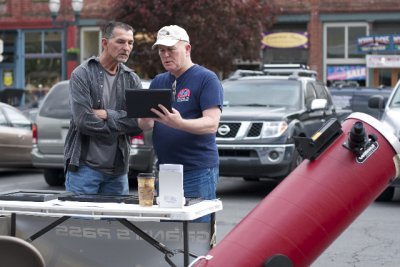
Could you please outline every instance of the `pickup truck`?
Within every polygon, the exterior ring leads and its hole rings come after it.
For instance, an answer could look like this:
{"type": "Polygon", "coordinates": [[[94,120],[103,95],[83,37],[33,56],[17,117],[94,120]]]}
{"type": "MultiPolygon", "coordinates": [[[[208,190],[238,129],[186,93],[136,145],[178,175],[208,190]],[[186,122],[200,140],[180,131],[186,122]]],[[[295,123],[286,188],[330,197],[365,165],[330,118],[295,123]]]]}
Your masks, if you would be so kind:
{"type": "Polygon", "coordinates": [[[382,96],[385,102],[387,101],[393,89],[387,87],[383,88],[361,87],[347,87],[343,88],[337,87],[330,87],[329,90],[332,96],[333,102],[336,107],[336,112],[337,112],[339,121],[343,121],[347,116],[354,112],[360,112],[368,114],[378,119],[382,116],[382,110],[371,108],[367,105],[370,97],[379,95],[382,96]]]}
{"type": "Polygon", "coordinates": [[[329,118],[336,118],[336,113],[329,90],[321,82],[316,80],[316,72],[310,70],[296,69],[284,70],[280,69],[275,71],[264,71],[263,75],[258,72],[253,75],[247,74],[243,77],[237,75],[222,82],[224,90],[224,107],[216,137],[220,160],[220,175],[230,177],[242,177],[246,180],[258,180],[263,177],[278,181],[282,179],[301,163],[303,159],[295,149],[294,136],[311,137],[329,118]]]}

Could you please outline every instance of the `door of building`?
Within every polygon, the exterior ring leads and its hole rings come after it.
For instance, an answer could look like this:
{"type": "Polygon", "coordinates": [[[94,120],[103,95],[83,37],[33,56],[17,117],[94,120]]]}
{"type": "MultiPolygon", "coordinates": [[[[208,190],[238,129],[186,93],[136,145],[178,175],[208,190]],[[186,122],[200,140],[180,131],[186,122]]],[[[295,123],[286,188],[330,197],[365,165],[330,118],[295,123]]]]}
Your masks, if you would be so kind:
{"type": "Polygon", "coordinates": [[[400,79],[400,69],[398,68],[377,68],[373,70],[373,86],[376,87],[394,87],[399,79],[400,79]]]}

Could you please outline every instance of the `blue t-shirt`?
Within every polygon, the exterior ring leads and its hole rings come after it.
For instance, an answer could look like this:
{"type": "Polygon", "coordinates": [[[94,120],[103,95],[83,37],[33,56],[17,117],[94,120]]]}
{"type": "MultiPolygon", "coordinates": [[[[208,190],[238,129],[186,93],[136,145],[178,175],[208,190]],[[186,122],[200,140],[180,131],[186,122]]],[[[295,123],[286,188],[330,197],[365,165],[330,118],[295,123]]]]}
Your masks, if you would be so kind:
{"type": "MultiPolygon", "coordinates": [[[[175,129],[167,126],[161,123],[155,122],[153,130],[153,145],[157,155],[159,164],[182,164],[185,170],[191,170],[217,167],[219,164],[218,152],[215,140],[215,134],[208,134],[198,135],[175,129]]],[[[212,107],[219,106],[222,110],[223,102],[223,91],[221,83],[216,74],[201,66],[194,65],[177,79],[175,99],[172,104],[172,107],[179,111],[183,119],[193,119],[202,117],[202,111],[212,107]]],[[[163,88],[172,88],[175,77],[168,72],[165,72],[156,76],[151,82],[150,89],[163,88]]]]}

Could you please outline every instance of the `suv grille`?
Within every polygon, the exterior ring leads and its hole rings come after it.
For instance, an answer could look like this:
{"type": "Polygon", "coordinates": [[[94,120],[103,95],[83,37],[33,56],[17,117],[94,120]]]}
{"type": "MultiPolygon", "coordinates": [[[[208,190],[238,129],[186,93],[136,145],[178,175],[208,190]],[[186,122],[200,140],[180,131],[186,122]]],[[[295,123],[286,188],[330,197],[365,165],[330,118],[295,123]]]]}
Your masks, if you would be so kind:
{"type": "Polygon", "coordinates": [[[260,136],[261,131],[262,127],[262,123],[252,123],[251,127],[247,135],[247,137],[256,137],[260,136]]]}
{"type": "Polygon", "coordinates": [[[239,130],[241,123],[220,123],[216,134],[216,137],[225,138],[234,138],[237,134],[239,130]]]}
{"type": "Polygon", "coordinates": [[[262,122],[220,122],[216,135],[217,138],[225,139],[226,138],[240,138],[238,139],[247,138],[256,138],[260,137],[263,124],[262,122]]]}

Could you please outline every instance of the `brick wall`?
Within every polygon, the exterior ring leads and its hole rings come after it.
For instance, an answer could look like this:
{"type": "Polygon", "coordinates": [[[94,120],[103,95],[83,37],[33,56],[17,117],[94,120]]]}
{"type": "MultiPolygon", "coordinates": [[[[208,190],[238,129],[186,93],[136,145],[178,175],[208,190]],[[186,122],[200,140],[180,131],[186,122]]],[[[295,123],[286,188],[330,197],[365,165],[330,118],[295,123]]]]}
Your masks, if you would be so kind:
{"type": "Polygon", "coordinates": [[[276,15],[304,14],[308,14],[310,17],[307,30],[310,34],[308,59],[308,63],[312,69],[317,71],[321,79],[322,77],[323,68],[322,65],[323,58],[322,51],[322,41],[323,27],[319,18],[321,14],[338,13],[355,13],[378,12],[400,12],[400,4],[399,0],[270,0],[277,13],[276,15]]]}
{"type": "MultiPolygon", "coordinates": [[[[0,28],[3,29],[30,28],[42,28],[47,26],[51,27],[51,15],[48,6],[48,0],[0,0],[0,28]]],[[[98,19],[103,17],[108,8],[114,0],[84,0],[84,7],[81,13],[81,19],[98,19]]],[[[60,19],[73,20],[74,16],[71,4],[71,0],[61,0],[60,10],[58,17],[60,19]]]]}
{"type": "MultiPolygon", "coordinates": [[[[322,74],[322,26],[319,19],[320,14],[333,13],[339,12],[344,13],[383,12],[400,12],[400,5],[399,0],[269,0],[273,5],[277,15],[304,14],[310,14],[310,19],[307,30],[310,34],[310,42],[308,63],[312,68],[322,74]]],[[[35,28],[52,28],[50,12],[48,8],[48,0],[0,0],[0,29],[35,28]]],[[[81,19],[101,19],[115,0],[84,0],[84,7],[81,13],[81,19]]],[[[71,0],[61,0],[61,6],[58,19],[62,19],[73,20],[74,16],[71,6],[71,0]]]]}
{"type": "Polygon", "coordinates": [[[379,12],[388,11],[393,12],[400,11],[400,4],[398,0],[269,0],[277,9],[281,14],[296,13],[309,13],[313,5],[317,7],[321,13],[348,12],[379,12]]]}

